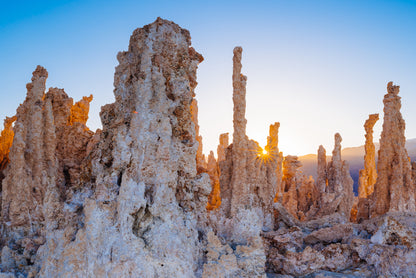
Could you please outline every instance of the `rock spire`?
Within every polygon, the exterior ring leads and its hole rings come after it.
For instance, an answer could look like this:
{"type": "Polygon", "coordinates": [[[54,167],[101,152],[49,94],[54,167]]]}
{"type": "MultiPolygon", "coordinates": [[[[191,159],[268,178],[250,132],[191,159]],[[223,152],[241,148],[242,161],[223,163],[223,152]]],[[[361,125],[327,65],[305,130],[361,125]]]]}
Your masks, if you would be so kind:
{"type": "Polygon", "coordinates": [[[191,106],[196,85],[196,72],[198,65],[204,58],[192,48],[189,32],[172,22],[158,18],[155,22],[134,31],[130,39],[128,51],[118,53],[119,64],[116,68],[114,84],[115,103],[103,106],[100,113],[103,129],[92,148],[90,177],[94,182],[94,192],[83,202],[84,225],[70,242],[64,233],[55,232],[48,238],[44,247],[43,264],[40,273],[41,277],[78,275],[92,277],[131,277],[132,273],[139,277],[167,276],[193,277],[200,267],[203,257],[202,242],[205,234],[207,198],[211,187],[207,173],[197,174],[198,141],[191,106]],[[70,252],[77,252],[78,256],[72,256],[70,252]],[[63,243],[57,246],[55,242],[63,243]]]}
{"type": "Polygon", "coordinates": [[[389,211],[413,212],[416,211],[415,204],[415,185],[412,179],[412,170],[410,161],[405,146],[405,122],[400,112],[401,104],[399,93],[399,86],[393,85],[393,82],[389,82],[387,86],[387,93],[384,97],[384,117],[383,128],[380,140],[380,148],[378,153],[377,172],[378,173],[377,180],[374,186],[374,196],[372,196],[373,201],[371,211],[371,217],[384,214],[389,211]]]}

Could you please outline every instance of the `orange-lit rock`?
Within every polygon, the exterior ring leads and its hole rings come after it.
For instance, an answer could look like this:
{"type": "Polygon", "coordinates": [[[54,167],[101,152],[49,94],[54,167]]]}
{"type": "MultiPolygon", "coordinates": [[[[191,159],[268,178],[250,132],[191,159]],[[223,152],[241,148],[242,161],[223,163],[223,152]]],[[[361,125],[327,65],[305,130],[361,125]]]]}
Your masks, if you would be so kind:
{"type": "Polygon", "coordinates": [[[364,124],[365,132],[366,132],[365,137],[366,138],[365,143],[364,169],[359,171],[359,191],[357,209],[357,220],[360,221],[360,219],[368,219],[370,214],[369,207],[369,201],[368,196],[373,193],[374,189],[374,185],[376,181],[377,177],[376,163],[375,156],[375,146],[373,142],[373,128],[375,124],[379,118],[379,114],[371,114],[364,124]]]}
{"type": "Polygon", "coordinates": [[[3,172],[8,164],[9,162],[9,156],[10,148],[12,145],[14,134],[13,130],[12,125],[16,119],[16,115],[12,117],[7,117],[4,121],[4,127],[0,135],[0,187],[4,177],[3,172]]]}
{"type": "Polygon", "coordinates": [[[377,166],[377,180],[374,189],[371,206],[371,217],[382,215],[389,211],[413,212],[416,211],[415,202],[415,192],[416,194],[415,184],[412,178],[412,170],[410,161],[405,146],[405,122],[400,112],[401,104],[399,93],[399,86],[396,86],[390,81],[387,86],[387,93],[384,97],[384,116],[383,129],[381,135],[377,166]]]}
{"type": "Polygon", "coordinates": [[[93,99],[93,95],[92,94],[88,97],[84,96],[81,100],[75,103],[71,108],[69,122],[71,124],[78,122],[84,124],[85,126],[88,119],[90,104],[90,103],[93,99]]]}
{"type": "Polygon", "coordinates": [[[203,153],[203,149],[202,136],[201,137],[199,133],[198,116],[198,109],[197,100],[193,98],[191,105],[191,110],[192,120],[194,124],[195,127],[196,139],[198,143],[198,148],[196,157],[198,173],[206,172],[207,170],[207,161],[206,163],[205,157],[203,153]]]}
{"type": "Polygon", "coordinates": [[[359,191],[359,197],[366,197],[370,195],[374,190],[374,185],[376,181],[377,177],[376,163],[375,158],[375,147],[373,141],[373,128],[379,117],[378,113],[369,115],[369,119],[365,122],[364,127],[366,132],[365,137],[366,138],[365,145],[364,168],[366,175],[367,182],[363,185],[363,189],[359,191]]]}
{"type": "Polygon", "coordinates": [[[217,148],[217,154],[218,162],[224,161],[226,157],[226,149],[229,145],[229,134],[227,133],[223,133],[225,134],[220,134],[219,140],[219,144],[217,148]]]}
{"type": "Polygon", "coordinates": [[[219,170],[217,160],[215,159],[213,151],[211,151],[208,157],[207,168],[207,172],[210,177],[212,186],[212,190],[208,198],[207,210],[211,210],[216,209],[221,205],[220,191],[219,170]]]}

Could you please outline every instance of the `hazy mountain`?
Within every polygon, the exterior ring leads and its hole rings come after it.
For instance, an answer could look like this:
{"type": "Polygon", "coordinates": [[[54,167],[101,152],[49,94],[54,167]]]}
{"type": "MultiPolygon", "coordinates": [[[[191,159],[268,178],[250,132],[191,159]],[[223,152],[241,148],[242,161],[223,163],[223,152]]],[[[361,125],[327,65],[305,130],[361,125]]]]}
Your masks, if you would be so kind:
{"type": "MultiPolygon", "coordinates": [[[[364,168],[364,145],[360,146],[346,148],[342,150],[342,159],[347,160],[350,166],[350,174],[354,181],[354,191],[357,195],[358,191],[358,184],[359,170],[364,168]]],[[[302,172],[309,176],[310,174],[316,181],[317,165],[317,154],[307,154],[309,155],[300,156],[299,159],[302,163],[302,172]]],[[[409,155],[412,161],[416,161],[416,138],[406,140],[406,147],[409,155]]],[[[376,160],[379,147],[379,143],[375,143],[376,151],[376,160]]],[[[327,162],[331,160],[331,156],[327,156],[327,162]]],[[[327,153],[330,154],[332,150],[327,151],[327,153]]]]}

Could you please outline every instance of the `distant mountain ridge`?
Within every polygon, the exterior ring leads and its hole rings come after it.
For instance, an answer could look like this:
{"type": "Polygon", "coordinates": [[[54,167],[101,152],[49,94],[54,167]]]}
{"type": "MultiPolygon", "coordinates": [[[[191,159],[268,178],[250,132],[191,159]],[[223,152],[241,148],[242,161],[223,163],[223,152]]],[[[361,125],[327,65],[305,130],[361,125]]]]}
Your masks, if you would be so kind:
{"type": "MultiPolygon", "coordinates": [[[[365,155],[364,145],[356,147],[349,147],[341,150],[342,159],[348,161],[350,168],[350,174],[354,181],[354,190],[355,194],[358,194],[358,186],[359,170],[364,168],[364,153],[365,155]]],[[[312,176],[316,181],[317,171],[317,154],[306,154],[308,155],[299,156],[299,159],[302,163],[301,171],[308,176],[312,176]]],[[[416,138],[406,140],[406,147],[408,154],[412,161],[416,161],[416,138]]],[[[379,147],[379,143],[375,143],[376,153],[376,161],[379,147]]],[[[331,156],[327,156],[327,162],[331,160],[331,156]]],[[[327,150],[327,153],[331,153],[332,150],[327,150]]]]}

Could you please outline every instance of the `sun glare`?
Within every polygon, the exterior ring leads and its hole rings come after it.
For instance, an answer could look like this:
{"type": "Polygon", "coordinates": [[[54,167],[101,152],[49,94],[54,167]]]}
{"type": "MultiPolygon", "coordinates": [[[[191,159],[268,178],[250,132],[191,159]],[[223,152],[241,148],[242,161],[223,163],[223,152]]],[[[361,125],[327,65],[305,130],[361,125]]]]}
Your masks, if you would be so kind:
{"type": "Polygon", "coordinates": [[[262,153],[263,155],[267,155],[268,154],[267,150],[263,149],[262,153]]]}

